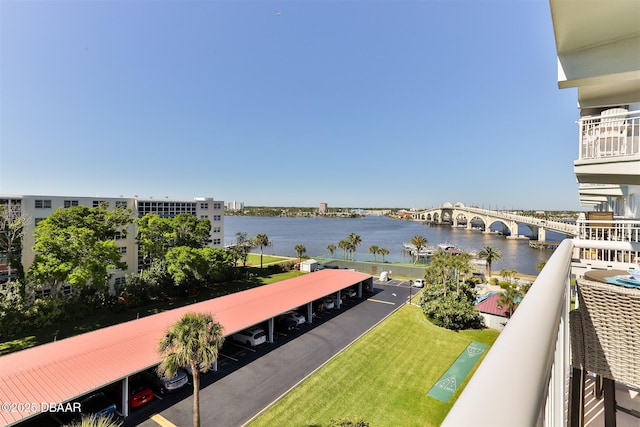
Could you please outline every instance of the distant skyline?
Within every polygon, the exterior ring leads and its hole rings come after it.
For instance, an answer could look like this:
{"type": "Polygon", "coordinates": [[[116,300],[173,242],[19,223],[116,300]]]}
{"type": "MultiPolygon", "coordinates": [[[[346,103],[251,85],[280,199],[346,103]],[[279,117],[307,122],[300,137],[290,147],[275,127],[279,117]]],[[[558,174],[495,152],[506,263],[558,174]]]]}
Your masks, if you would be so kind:
{"type": "Polygon", "coordinates": [[[430,207],[449,202],[503,209],[581,210],[573,167],[578,152],[576,90],[559,90],[553,30],[548,2],[544,1],[216,1],[64,1],[30,2],[3,0],[0,4],[0,194],[29,194],[188,199],[207,195],[223,201],[242,201],[247,206],[317,206],[324,201],[331,207],[430,207]]]}

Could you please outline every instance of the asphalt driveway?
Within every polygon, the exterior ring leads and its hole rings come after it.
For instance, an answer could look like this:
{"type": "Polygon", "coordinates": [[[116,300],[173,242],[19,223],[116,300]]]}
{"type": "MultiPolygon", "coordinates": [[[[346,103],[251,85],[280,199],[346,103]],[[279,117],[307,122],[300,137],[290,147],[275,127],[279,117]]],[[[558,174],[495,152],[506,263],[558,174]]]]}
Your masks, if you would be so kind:
{"type": "MultiPolygon", "coordinates": [[[[201,424],[206,426],[235,427],[243,425],[278,398],[407,301],[409,291],[408,282],[392,281],[382,284],[374,281],[374,293],[367,294],[362,300],[348,303],[346,307],[331,312],[319,319],[314,319],[314,325],[303,325],[300,330],[289,336],[277,336],[275,343],[264,343],[255,353],[239,345],[224,346],[218,372],[203,375],[200,395],[201,409],[201,424]]],[[[156,401],[127,418],[125,426],[141,425],[147,427],[157,427],[160,423],[150,418],[157,414],[155,420],[168,422],[177,426],[192,425],[192,388],[188,385],[174,395],[167,396],[161,401],[156,401]]]]}

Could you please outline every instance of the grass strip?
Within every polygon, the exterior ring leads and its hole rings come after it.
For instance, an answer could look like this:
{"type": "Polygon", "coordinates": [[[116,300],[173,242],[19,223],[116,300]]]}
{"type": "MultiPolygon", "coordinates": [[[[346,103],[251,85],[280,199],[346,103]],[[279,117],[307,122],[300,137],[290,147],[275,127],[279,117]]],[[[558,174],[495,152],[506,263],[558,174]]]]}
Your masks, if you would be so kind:
{"type": "Polygon", "coordinates": [[[331,420],[360,417],[373,426],[435,426],[440,425],[471,376],[466,379],[450,401],[446,403],[425,395],[469,344],[474,340],[491,346],[499,334],[495,331],[489,330],[455,332],[437,327],[428,322],[418,307],[404,306],[375,328],[365,335],[286,395],[252,423],[251,427],[270,426],[327,426],[331,420]]]}

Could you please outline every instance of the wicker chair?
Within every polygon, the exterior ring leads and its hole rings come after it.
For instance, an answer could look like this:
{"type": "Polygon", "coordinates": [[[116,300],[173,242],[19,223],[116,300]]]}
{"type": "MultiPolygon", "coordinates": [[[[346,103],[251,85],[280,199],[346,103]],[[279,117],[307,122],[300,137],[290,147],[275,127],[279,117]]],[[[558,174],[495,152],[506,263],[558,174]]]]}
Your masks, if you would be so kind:
{"type": "Polygon", "coordinates": [[[615,382],[620,382],[634,388],[640,387],[640,288],[632,288],[580,279],[578,279],[578,308],[570,313],[570,327],[573,371],[572,400],[572,425],[583,425],[583,406],[584,374],[589,371],[602,379],[605,402],[605,427],[615,426],[615,413],[617,409],[625,410],[615,405],[615,382]]]}

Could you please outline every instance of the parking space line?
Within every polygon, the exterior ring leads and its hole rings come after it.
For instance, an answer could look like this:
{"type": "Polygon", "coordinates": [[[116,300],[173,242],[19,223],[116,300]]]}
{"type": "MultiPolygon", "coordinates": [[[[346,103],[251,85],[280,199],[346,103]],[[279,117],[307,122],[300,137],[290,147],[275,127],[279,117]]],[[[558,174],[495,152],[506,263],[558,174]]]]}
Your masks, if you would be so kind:
{"type": "Polygon", "coordinates": [[[159,425],[163,427],[177,427],[177,426],[159,414],[155,414],[149,418],[155,422],[159,425]]]}
{"type": "Polygon", "coordinates": [[[369,298],[369,299],[366,300],[368,301],[380,303],[392,305],[395,305],[395,303],[393,302],[378,300],[369,298]]]}

